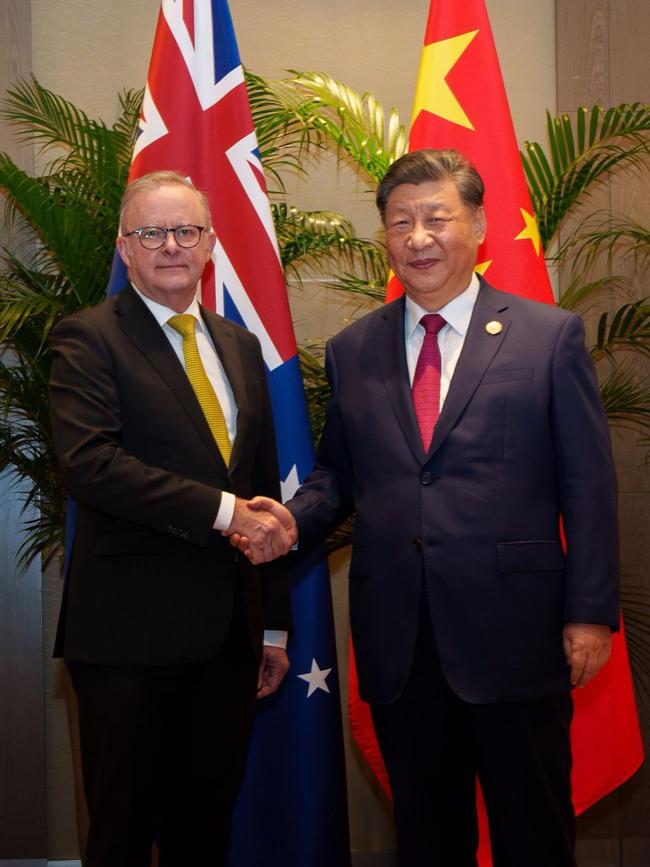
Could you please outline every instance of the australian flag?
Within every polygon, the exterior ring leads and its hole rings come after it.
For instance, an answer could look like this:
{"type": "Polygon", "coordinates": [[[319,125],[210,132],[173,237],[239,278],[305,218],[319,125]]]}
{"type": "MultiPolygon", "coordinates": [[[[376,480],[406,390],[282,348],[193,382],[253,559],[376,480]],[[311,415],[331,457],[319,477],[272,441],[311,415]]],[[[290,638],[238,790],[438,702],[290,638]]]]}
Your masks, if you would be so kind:
{"type": "MultiPolygon", "coordinates": [[[[313,452],[294,334],[268,197],[231,17],[226,0],[162,0],[129,180],[164,168],[182,173],[208,195],[217,241],[212,259],[202,278],[201,303],[253,331],[260,340],[268,373],[275,420],[283,498],[290,498],[312,466],[313,452]]],[[[317,562],[293,576],[294,631],[288,646],[291,668],[279,693],[259,703],[246,773],[234,820],[230,867],[346,867],[350,864],[341,717],[330,586],[325,562],[317,562]]],[[[116,262],[109,291],[123,287],[126,274],[116,262]]]]}

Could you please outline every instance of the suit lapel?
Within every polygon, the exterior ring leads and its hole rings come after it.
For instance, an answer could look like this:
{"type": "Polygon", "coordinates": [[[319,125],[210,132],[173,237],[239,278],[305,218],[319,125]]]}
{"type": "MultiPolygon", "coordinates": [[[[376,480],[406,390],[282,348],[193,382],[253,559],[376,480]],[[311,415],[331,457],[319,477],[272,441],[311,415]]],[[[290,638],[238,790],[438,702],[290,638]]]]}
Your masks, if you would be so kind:
{"type": "Polygon", "coordinates": [[[144,304],[137,296],[130,285],[116,298],[114,308],[119,326],[138,348],[170,389],[186,413],[190,422],[196,429],[211,456],[218,460],[221,456],[211,431],[192,387],[183,368],[162,329],[144,304]]]}
{"type": "Polygon", "coordinates": [[[403,297],[388,304],[383,310],[378,329],[372,336],[378,359],[378,364],[388,396],[389,401],[406,440],[416,459],[421,462],[425,458],[411,394],[406,356],[404,329],[405,304],[403,297]]]}
{"type": "Polygon", "coordinates": [[[432,443],[426,458],[430,458],[438,449],[466,407],[489,365],[501,346],[512,321],[503,315],[508,308],[507,298],[503,293],[499,293],[481,279],[481,284],[461,353],[439,418],[435,428],[432,443]],[[497,334],[487,333],[485,326],[492,321],[498,321],[503,329],[497,334]]]}

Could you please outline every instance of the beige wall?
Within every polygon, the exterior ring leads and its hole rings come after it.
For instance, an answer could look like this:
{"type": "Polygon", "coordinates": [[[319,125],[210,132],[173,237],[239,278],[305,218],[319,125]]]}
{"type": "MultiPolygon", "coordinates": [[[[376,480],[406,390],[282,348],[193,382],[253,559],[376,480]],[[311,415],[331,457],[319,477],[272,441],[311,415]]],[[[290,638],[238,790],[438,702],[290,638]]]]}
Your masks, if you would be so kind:
{"type": "MultiPolygon", "coordinates": [[[[281,76],[284,69],[323,70],[358,89],[371,91],[388,107],[396,106],[406,123],[409,118],[429,0],[230,0],[242,60],[251,70],[269,76],[281,76]]],[[[32,0],[33,70],[41,83],[67,97],[90,114],[111,122],[115,116],[117,91],[125,87],[141,88],[145,79],[160,0],[32,0]]],[[[487,0],[518,137],[545,141],[545,108],[555,108],[555,37],[554,0],[487,0]]],[[[76,853],[75,816],[72,801],[72,776],[67,757],[66,723],[61,684],[50,670],[49,731],[49,858],[73,857],[76,853]]],[[[374,233],[377,221],[368,191],[332,162],[308,182],[292,183],[292,199],[299,206],[338,209],[353,219],[360,233],[374,233]]],[[[393,843],[388,812],[353,753],[349,758],[352,848],[359,850],[389,849],[393,843]]],[[[292,307],[301,337],[325,335],[340,328],[352,305],[342,307],[340,299],[315,284],[292,292],[292,307]]],[[[347,618],[344,562],[338,557],[333,582],[342,672],[345,668],[347,618]]],[[[56,582],[45,585],[48,608],[56,608],[56,582]]]]}
{"type": "MultiPolygon", "coordinates": [[[[396,106],[405,122],[409,118],[429,0],[264,0],[230,0],[243,64],[262,75],[281,76],[286,69],[323,70],[360,90],[370,90],[388,107],[396,106]]],[[[108,3],[95,0],[32,0],[34,72],[44,85],[58,91],[90,113],[111,122],[116,109],[116,92],[125,86],[138,88],[144,83],[160,0],[112,0],[108,3]]],[[[554,0],[487,0],[518,137],[542,140],[545,134],[545,109],[555,105],[554,0]]],[[[341,210],[350,215],[362,232],[369,233],[376,227],[375,214],[367,195],[356,189],[345,174],[345,204],[334,172],[323,174],[321,183],[299,186],[297,204],[341,210]]]]}

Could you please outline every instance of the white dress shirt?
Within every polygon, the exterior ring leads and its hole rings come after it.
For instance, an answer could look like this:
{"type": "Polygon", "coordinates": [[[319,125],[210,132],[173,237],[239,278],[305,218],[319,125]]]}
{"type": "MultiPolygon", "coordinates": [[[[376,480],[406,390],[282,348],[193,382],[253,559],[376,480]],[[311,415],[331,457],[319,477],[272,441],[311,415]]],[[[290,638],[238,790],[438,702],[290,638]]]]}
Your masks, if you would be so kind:
{"type": "MultiPolygon", "coordinates": [[[[479,278],[474,272],[468,287],[461,293],[436,312],[448,322],[439,332],[437,336],[441,357],[440,402],[440,410],[442,409],[463,345],[479,289],[479,278]]],[[[412,384],[418,359],[424,339],[425,329],[420,323],[421,317],[433,311],[427,311],[407,296],[405,304],[405,338],[407,362],[410,383],[412,384]]]]}

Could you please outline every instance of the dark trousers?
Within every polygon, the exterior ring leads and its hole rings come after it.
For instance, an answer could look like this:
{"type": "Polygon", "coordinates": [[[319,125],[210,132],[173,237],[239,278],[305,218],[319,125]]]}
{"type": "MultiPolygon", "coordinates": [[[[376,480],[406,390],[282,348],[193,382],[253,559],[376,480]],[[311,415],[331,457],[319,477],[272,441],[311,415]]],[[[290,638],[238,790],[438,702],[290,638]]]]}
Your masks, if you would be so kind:
{"type": "Polygon", "coordinates": [[[440,665],[427,607],[423,604],[414,663],[407,686],[397,702],[372,706],[374,724],[391,783],[394,800],[400,867],[476,867],[477,830],[475,778],[481,780],[489,822],[494,867],[574,867],[575,823],[570,790],[571,758],[569,736],[572,708],[570,693],[530,701],[470,704],[461,700],[447,684],[440,665]]]}
{"type": "Polygon", "coordinates": [[[90,825],[84,867],[150,867],[154,838],[159,843],[160,867],[221,867],[226,864],[230,821],[245,757],[256,694],[257,662],[240,626],[230,634],[218,657],[197,663],[149,667],[116,667],[67,662],[79,701],[82,770],[90,817],[90,825]]]}

